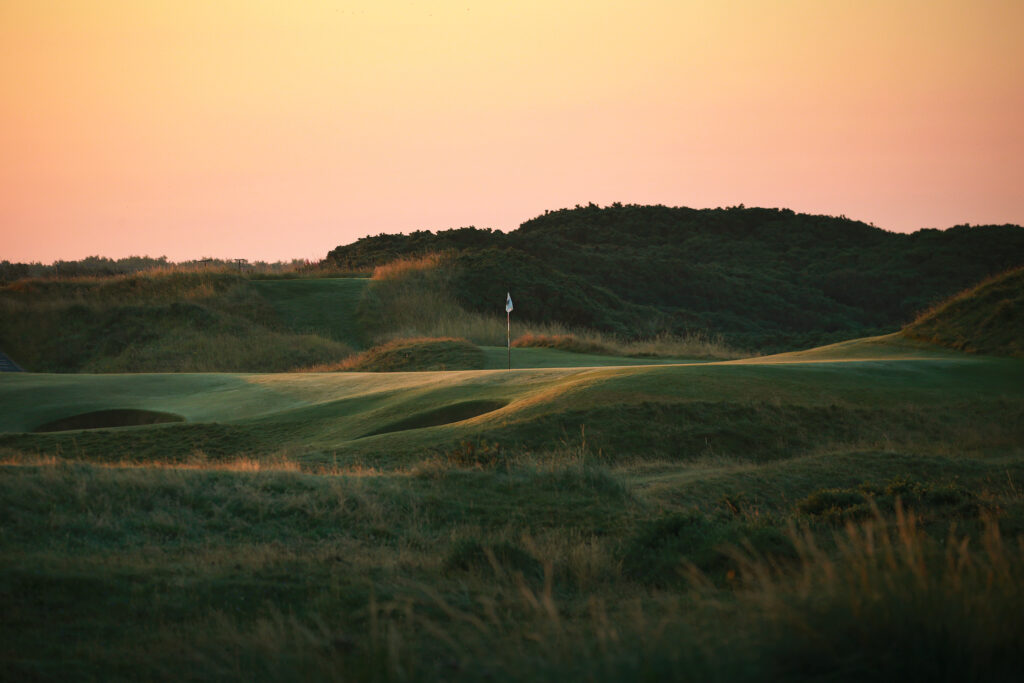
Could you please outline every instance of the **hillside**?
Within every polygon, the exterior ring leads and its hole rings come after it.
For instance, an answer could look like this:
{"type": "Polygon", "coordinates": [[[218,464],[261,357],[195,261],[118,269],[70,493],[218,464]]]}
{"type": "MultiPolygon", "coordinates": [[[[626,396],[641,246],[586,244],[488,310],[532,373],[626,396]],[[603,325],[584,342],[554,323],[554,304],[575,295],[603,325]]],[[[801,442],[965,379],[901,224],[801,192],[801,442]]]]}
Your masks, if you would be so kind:
{"type": "Polygon", "coordinates": [[[436,252],[452,252],[445,281],[451,296],[467,311],[493,313],[511,290],[519,320],[538,323],[553,322],[612,333],[627,338],[648,337],[663,331],[676,335],[698,331],[721,335],[734,346],[772,350],[797,348],[895,330],[938,301],[993,274],[1024,263],[1024,228],[1017,226],[960,226],[942,231],[931,229],[901,235],[844,218],[798,214],[788,210],[735,208],[707,210],[618,204],[603,208],[592,205],[547,213],[508,233],[474,228],[368,237],[330,251],[323,266],[362,271],[398,258],[436,252]]]}
{"type": "MultiPolygon", "coordinates": [[[[0,287],[0,347],[23,367],[36,372],[156,372],[279,371],[340,360],[352,352],[340,330],[325,324],[323,315],[280,303],[303,282],[282,281],[276,284],[283,294],[269,300],[261,294],[267,287],[234,274],[210,272],[155,272],[120,276],[22,280],[0,287]]],[[[331,291],[348,292],[351,288],[330,287],[331,291]]]]}
{"type": "Polygon", "coordinates": [[[901,332],[905,337],[973,353],[1024,357],[1024,268],[1017,268],[992,278],[949,299],[923,315],[901,332]]]}

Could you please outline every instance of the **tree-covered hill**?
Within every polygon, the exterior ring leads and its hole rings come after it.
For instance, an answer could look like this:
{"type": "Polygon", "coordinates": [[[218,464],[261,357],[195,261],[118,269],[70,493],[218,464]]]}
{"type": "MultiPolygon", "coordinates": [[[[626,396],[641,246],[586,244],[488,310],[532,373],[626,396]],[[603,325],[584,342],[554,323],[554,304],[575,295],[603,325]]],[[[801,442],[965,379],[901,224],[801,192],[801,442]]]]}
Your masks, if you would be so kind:
{"type": "Polygon", "coordinates": [[[500,309],[506,291],[512,291],[518,317],[535,322],[557,321],[632,337],[703,330],[719,333],[734,344],[759,348],[793,348],[897,329],[927,307],[995,273],[1024,264],[1024,228],[1017,226],[959,226],[945,230],[927,229],[910,234],[892,233],[854,220],[759,208],[697,209],[615,204],[604,208],[593,205],[544,213],[509,233],[472,228],[367,237],[331,251],[322,265],[360,271],[400,257],[440,251],[452,252],[450,283],[456,298],[467,310],[486,312],[500,309]]]}

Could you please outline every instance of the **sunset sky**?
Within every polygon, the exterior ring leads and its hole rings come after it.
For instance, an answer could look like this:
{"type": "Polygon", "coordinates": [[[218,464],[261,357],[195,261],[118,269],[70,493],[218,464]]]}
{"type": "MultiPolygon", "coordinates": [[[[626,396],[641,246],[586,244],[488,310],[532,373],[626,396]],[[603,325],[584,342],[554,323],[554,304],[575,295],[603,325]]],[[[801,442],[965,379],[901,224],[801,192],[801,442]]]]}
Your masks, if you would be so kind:
{"type": "Polygon", "coordinates": [[[0,260],[47,262],[96,254],[262,259],[322,258],[329,249],[368,234],[466,226],[511,229],[546,210],[588,203],[655,203],[703,208],[741,204],[847,216],[900,232],[965,223],[1024,223],[1024,6],[1022,0],[421,0],[280,1],[0,0],[0,260]]]}

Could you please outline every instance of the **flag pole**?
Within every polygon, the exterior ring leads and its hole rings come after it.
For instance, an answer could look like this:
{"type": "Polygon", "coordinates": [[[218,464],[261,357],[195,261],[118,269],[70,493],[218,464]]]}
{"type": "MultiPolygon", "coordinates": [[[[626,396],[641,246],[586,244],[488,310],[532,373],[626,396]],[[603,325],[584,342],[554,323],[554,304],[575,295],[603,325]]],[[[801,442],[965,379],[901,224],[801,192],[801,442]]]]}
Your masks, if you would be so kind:
{"type": "Polygon", "coordinates": [[[511,371],[511,354],[510,331],[510,314],[513,309],[512,301],[509,293],[507,293],[506,300],[506,305],[505,305],[507,317],[507,338],[508,360],[508,370],[511,371]]]}

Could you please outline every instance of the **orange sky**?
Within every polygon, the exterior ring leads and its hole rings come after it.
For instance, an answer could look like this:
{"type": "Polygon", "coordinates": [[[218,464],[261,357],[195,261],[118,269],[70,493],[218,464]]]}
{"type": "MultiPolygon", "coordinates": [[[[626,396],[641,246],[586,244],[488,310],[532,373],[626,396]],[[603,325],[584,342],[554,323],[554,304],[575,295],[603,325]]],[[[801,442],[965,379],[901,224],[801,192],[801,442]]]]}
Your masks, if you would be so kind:
{"type": "Polygon", "coordinates": [[[848,216],[900,231],[964,223],[1024,223],[1024,6],[1022,0],[420,0],[281,1],[251,0],[0,0],[0,259],[20,261],[142,254],[179,260],[209,256],[261,259],[320,258],[332,247],[367,234],[476,225],[510,229],[547,209],[614,201],[707,207],[742,204],[848,216]]]}

